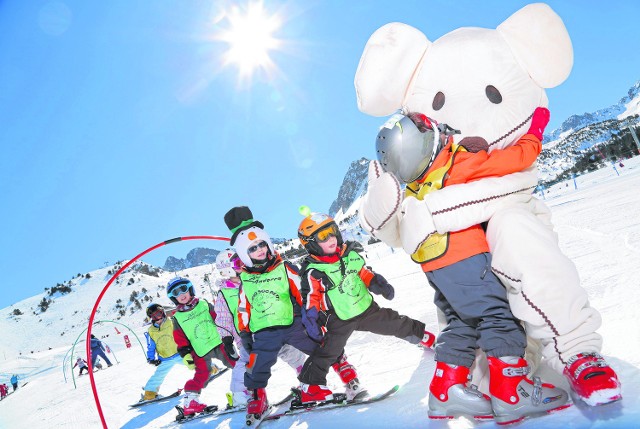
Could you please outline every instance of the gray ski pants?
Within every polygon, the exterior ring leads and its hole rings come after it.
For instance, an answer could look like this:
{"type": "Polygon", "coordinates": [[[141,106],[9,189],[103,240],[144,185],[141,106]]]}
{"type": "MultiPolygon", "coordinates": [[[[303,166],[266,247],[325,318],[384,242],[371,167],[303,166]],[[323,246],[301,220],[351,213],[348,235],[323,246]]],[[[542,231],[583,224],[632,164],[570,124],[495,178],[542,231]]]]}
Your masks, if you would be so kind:
{"type": "Polygon", "coordinates": [[[526,345],[525,332],[519,321],[514,317],[510,309],[505,288],[491,271],[491,254],[483,253],[471,257],[449,266],[426,273],[429,282],[435,290],[434,303],[444,314],[447,324],[438,337],[435,349],[435,360],[449,364],[470,367],[475,359],[475,350],[479,347],[489,356],[497,357],[510,356],[523,356],[526,345]]]}

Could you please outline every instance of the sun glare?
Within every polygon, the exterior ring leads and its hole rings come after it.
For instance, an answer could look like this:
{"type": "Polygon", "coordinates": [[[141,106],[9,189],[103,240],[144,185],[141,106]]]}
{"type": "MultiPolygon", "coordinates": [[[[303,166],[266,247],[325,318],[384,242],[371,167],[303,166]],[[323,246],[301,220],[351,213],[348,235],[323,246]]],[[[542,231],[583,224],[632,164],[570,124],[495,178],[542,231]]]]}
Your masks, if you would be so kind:
{"type": "Polygon", "coordinates": [[[261,2],[249,4],[247,10],[243,11],[236,7],[228,13],[227,17],[230,25],[229,29],[221,34],[220,38],[229,44],[229,48],[226,52],[224,58],[224,65],[234,65],[238,67],[240,80],[250,80],[256,70],[264,71],[269,77],[275,70],[275,65],[269,55],[270,52],[280,47],[280,41],[273,37],[273,33],[282,25],[277,15],[267,16],[261,2]]]}

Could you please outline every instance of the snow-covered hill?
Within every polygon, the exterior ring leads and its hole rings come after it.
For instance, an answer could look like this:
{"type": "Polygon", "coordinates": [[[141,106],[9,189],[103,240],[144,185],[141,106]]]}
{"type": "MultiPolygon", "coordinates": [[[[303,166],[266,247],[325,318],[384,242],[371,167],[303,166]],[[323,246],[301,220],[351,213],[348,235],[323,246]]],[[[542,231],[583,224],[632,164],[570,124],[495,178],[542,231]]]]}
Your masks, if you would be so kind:
{"type": "MultiPolygon", "coordinates": [[[[567,410],[551,415],[525,421],[516,428],[636,428],[640,419],[640,328],[635,314],[640,305],[640,293],[637,288],[640,263],[640,223],[636,220],[640,207],[637,190],[640,186],[640,159],[627,160],[618,177],[613,169],[602,169],[571,182],[558,184],[545,192],[544,197],[552,209],[562,248],[576,263],[593,306],[601,310],[603,321],[604,353],[620,375],[624,398],[621,402],[597,408],[588,408],[579,403],[567,410]]],[[[12,372],[21,375],[20,388],[0,403],[0,428],[101,428],[87,375],[79,377],[75,389],[68,370],[63,372],[62,361],[73,340],[84,327],[76,312],[87,311],[91,308],[107,275],[108,267],[91,273],[91,279],[73,281],[74,292],[56,299],[44,314],[24,316],[19,324],[6,308],[0,314],[1,345],[6,355],[0,354],[0,383],[12,372]],[[10,354],[16,344],[28,344],[34,353],[10,354]],[[52,345],[53,337],[61,340],[52,345]]],[[[496,428],[492,422],[479,424],[463,419],[448,422],[428,421],[426,400],[428,385],[434,369],[433,355],[397,339],[356,332],[345,348],[366,386],[375,393],[398,383],[402,389],[393,397],[374,405],[307,414],[266,423],[263,428],[427,428],[496,428]]],[[[138,399],[143,385],[154,369],[146,364],[142,348],[134,342],[128,350],[121,335],[112,327],[103,324],[94,327],[94,332],[105,339],[115,353],[119,363],[95,374],[97,390],[109,428],[166,428],[175,426],[173,405],[178,401],[131,410],[126,407],[138,399]]],[[[386,276],[396,288],[396,298],[390,302],[375,296],[379,303],[426,322],[428,329],[436,330],[436,317],[432,302],[433,294],[419,268],[402,252],[394,252],[383,244],[366,245],[366,255],[373,268],[386,276]]],[[[155,295],[154,285],[162,284],[170,273],[163,273],[156,278],[141,277],[127,286],[129,274],[105,296],[99,317],[106,318],[119,314],[110,309],[119,297],[144,287],[155,295]]],[[[297,382],[292,369],[278,361],[268,388],[271,400],[279,399],[297,382]]],[[[189,428],[242,428],[245,416],[240,413],[219,418],[207,418],[187,424],[189,428]]],[[[202,399],[211,404],[224,404],[230,376],[224,375],[203,391],[202,399]]],[[[182,386],[189,373],[183,366],[172,371],[160,391],[166,394],[182,386]]],[[[144,330],[139,312],[132,315],[128,314],[120,319],[141,336],[144,330]]],[[[196,283],[207,274],[205,266],[185,271],[196,283]]],[[[43,296],[37,296],[18,304],[35,307],[43,296]]],[[[337,377],[330,373],[328,383],[339,390],[337,377]]],[[[168,304],[168,300],[161,294],[160,301],[168,304]]],[[[206,286],[200,293],[207,295],[206,286]]],[[[555,382],[565,384],[559,377],[555,382]]]]}

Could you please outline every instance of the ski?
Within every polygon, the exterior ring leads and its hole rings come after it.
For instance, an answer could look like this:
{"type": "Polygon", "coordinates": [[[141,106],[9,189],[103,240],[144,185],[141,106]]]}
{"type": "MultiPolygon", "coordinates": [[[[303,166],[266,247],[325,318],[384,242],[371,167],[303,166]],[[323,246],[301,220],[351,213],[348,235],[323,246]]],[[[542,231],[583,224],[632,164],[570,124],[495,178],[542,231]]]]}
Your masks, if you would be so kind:
{"type": "Polygon", "coordinates": [[[313,411],[318,411],[334,409],[355,405],[359,405],[368,404],[380,401],[389,397],[396,393],[399,389],[399,385],[397,385],[385,392],[372,396],[365,397],[361,399],[357,399],[347,400],[345,394],[334,394],[334,400],[314,404],[296,405],[294,400],[290,409],[280,412],[271,414],[263,418],[263,421],[276,420],[286,416],[290,416],[313,411]]]}
{"type": "Polygon", "coordinates": [[[163,402],[172,398],[178,397],[181,393],[183,389],[178,389],[177,391],[169,395],[165,396],[159,396],[153,399],[149,400],[141,400],[137,403],[129,405],[130,408],[135,408],[146,405],[154,403],[163,402]]]}

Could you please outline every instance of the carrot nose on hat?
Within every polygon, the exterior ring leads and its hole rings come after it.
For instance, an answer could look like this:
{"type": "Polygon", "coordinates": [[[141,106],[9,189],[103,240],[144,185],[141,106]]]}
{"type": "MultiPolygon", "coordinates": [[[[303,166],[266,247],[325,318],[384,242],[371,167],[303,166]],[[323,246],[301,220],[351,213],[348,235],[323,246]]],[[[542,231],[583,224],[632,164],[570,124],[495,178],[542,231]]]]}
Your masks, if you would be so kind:
{"type": "Polygon", "coordinates": [[[246,206],[239,206],[231,208],[224,216],[224,220],[232,235],[230,244],[233,246],[239,233],[244,230],[248,229],[255,226],[264,229],[264,225],[260,222],[253,219],[253,215],[250,209],[246,206]]]}

